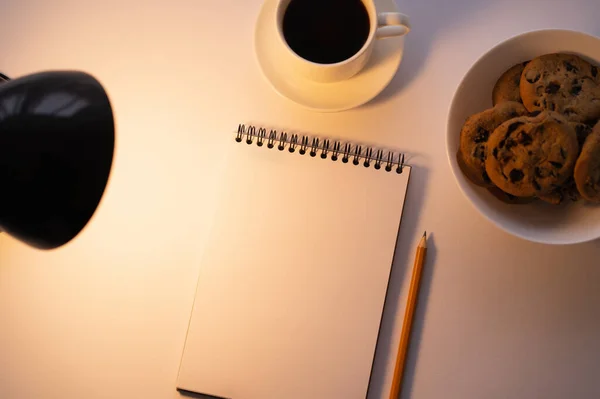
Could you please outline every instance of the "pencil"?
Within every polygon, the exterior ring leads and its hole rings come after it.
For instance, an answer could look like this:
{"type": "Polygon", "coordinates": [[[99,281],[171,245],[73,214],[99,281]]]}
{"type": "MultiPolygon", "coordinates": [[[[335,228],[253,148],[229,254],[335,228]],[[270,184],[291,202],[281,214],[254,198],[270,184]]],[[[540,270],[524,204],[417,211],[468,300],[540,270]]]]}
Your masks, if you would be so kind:
{"type": "Polygon", "coordinates": [[[427,250],[426,231],[422,237],[418,245],[415,259],[407,302],[398,350],[390,395],[388,399],[399,399],[401,391],[403,376],[406,360],[409,341],[414,313],[418,296],[423,265],[425,260],[427,250]]]}

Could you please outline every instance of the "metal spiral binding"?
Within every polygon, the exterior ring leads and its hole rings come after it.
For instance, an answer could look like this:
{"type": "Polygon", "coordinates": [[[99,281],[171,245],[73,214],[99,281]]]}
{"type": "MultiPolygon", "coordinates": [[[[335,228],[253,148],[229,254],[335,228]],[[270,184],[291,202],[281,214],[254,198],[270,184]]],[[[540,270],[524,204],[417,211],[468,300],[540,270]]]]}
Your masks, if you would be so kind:
{"type": "Polygon", "coordinates": [[[264,128],[239,124],[235,139],[239,143],[244,141],[249,145],[254,143],[261,148],[265,143],[267,148],[282,151],[286,149],[292,154],[298,150],[298,154],[303,155],[308,154],[311,158],[319,155],[321,159],[330,159],[335,162],[341,158],[342,163],[352,162],[353,166],[362,164],[366,169],[372,166],[376,171],[383,167],[386,172],[394,171],[401,174],[405,165],[405,155],[401,153],[351,143],[304,135],[290,134],[273,130],[268,131],[264,128]]]}

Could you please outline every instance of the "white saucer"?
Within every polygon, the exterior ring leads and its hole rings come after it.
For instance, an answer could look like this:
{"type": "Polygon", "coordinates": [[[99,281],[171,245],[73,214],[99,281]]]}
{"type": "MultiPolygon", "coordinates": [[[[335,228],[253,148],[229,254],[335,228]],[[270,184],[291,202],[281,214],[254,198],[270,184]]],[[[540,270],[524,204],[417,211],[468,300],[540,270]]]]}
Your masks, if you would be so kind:
{"type": "MultiPolygon", "coordinates": [[[[357,107],[366,103],[378,95],[390,82],[395,74],[402,59],[404,44],[404,36],[376,40],[372,55],[364,69],[353,77],[345,81],[330,83],[318,83],[282,70],[278,64],[277,53],[278,39],[274,21],[276,0],[265,0],[256,23],[255,36],[255,52],[259,66],[267,80],[280,95],[300,105],[317,112],[337,112],[357,107]]],[[[392,0],[375,0],[377,12],[391,12],[398,11],[392,0]]]]}

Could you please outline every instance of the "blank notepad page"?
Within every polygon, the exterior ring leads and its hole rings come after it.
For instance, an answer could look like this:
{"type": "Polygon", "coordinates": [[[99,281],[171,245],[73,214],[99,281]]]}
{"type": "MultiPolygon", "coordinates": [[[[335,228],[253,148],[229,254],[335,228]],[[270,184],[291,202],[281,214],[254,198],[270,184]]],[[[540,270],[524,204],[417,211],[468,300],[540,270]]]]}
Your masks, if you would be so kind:
{"type": "Polygon", "coordinates": [[[364,399],[367,392],[410,171],[410,167],[405,167],[402,174],[364,166],[340,161],[321,158],[321,151],[314,157],[275,148],[246,144],[245,138],[240,144],[231,139],[219,207],[200,270],[198,285],[179,373],[177,389],[230,399],[364,399]]]}

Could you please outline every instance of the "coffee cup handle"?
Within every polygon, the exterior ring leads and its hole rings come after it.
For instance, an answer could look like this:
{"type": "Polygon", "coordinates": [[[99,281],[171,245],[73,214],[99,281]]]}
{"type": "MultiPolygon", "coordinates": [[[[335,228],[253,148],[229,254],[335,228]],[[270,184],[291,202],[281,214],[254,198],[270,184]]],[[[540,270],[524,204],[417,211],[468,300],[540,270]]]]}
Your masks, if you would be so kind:
{"type": "Polygon", "coordinates": [[[396,12],[385,12],[378,14],[378,27],[376,31],[376,38],[380,39],[381,38],[400,36],[406,35],[410,30],[410,26],[409,17],[404,14],[396,12]]]}

